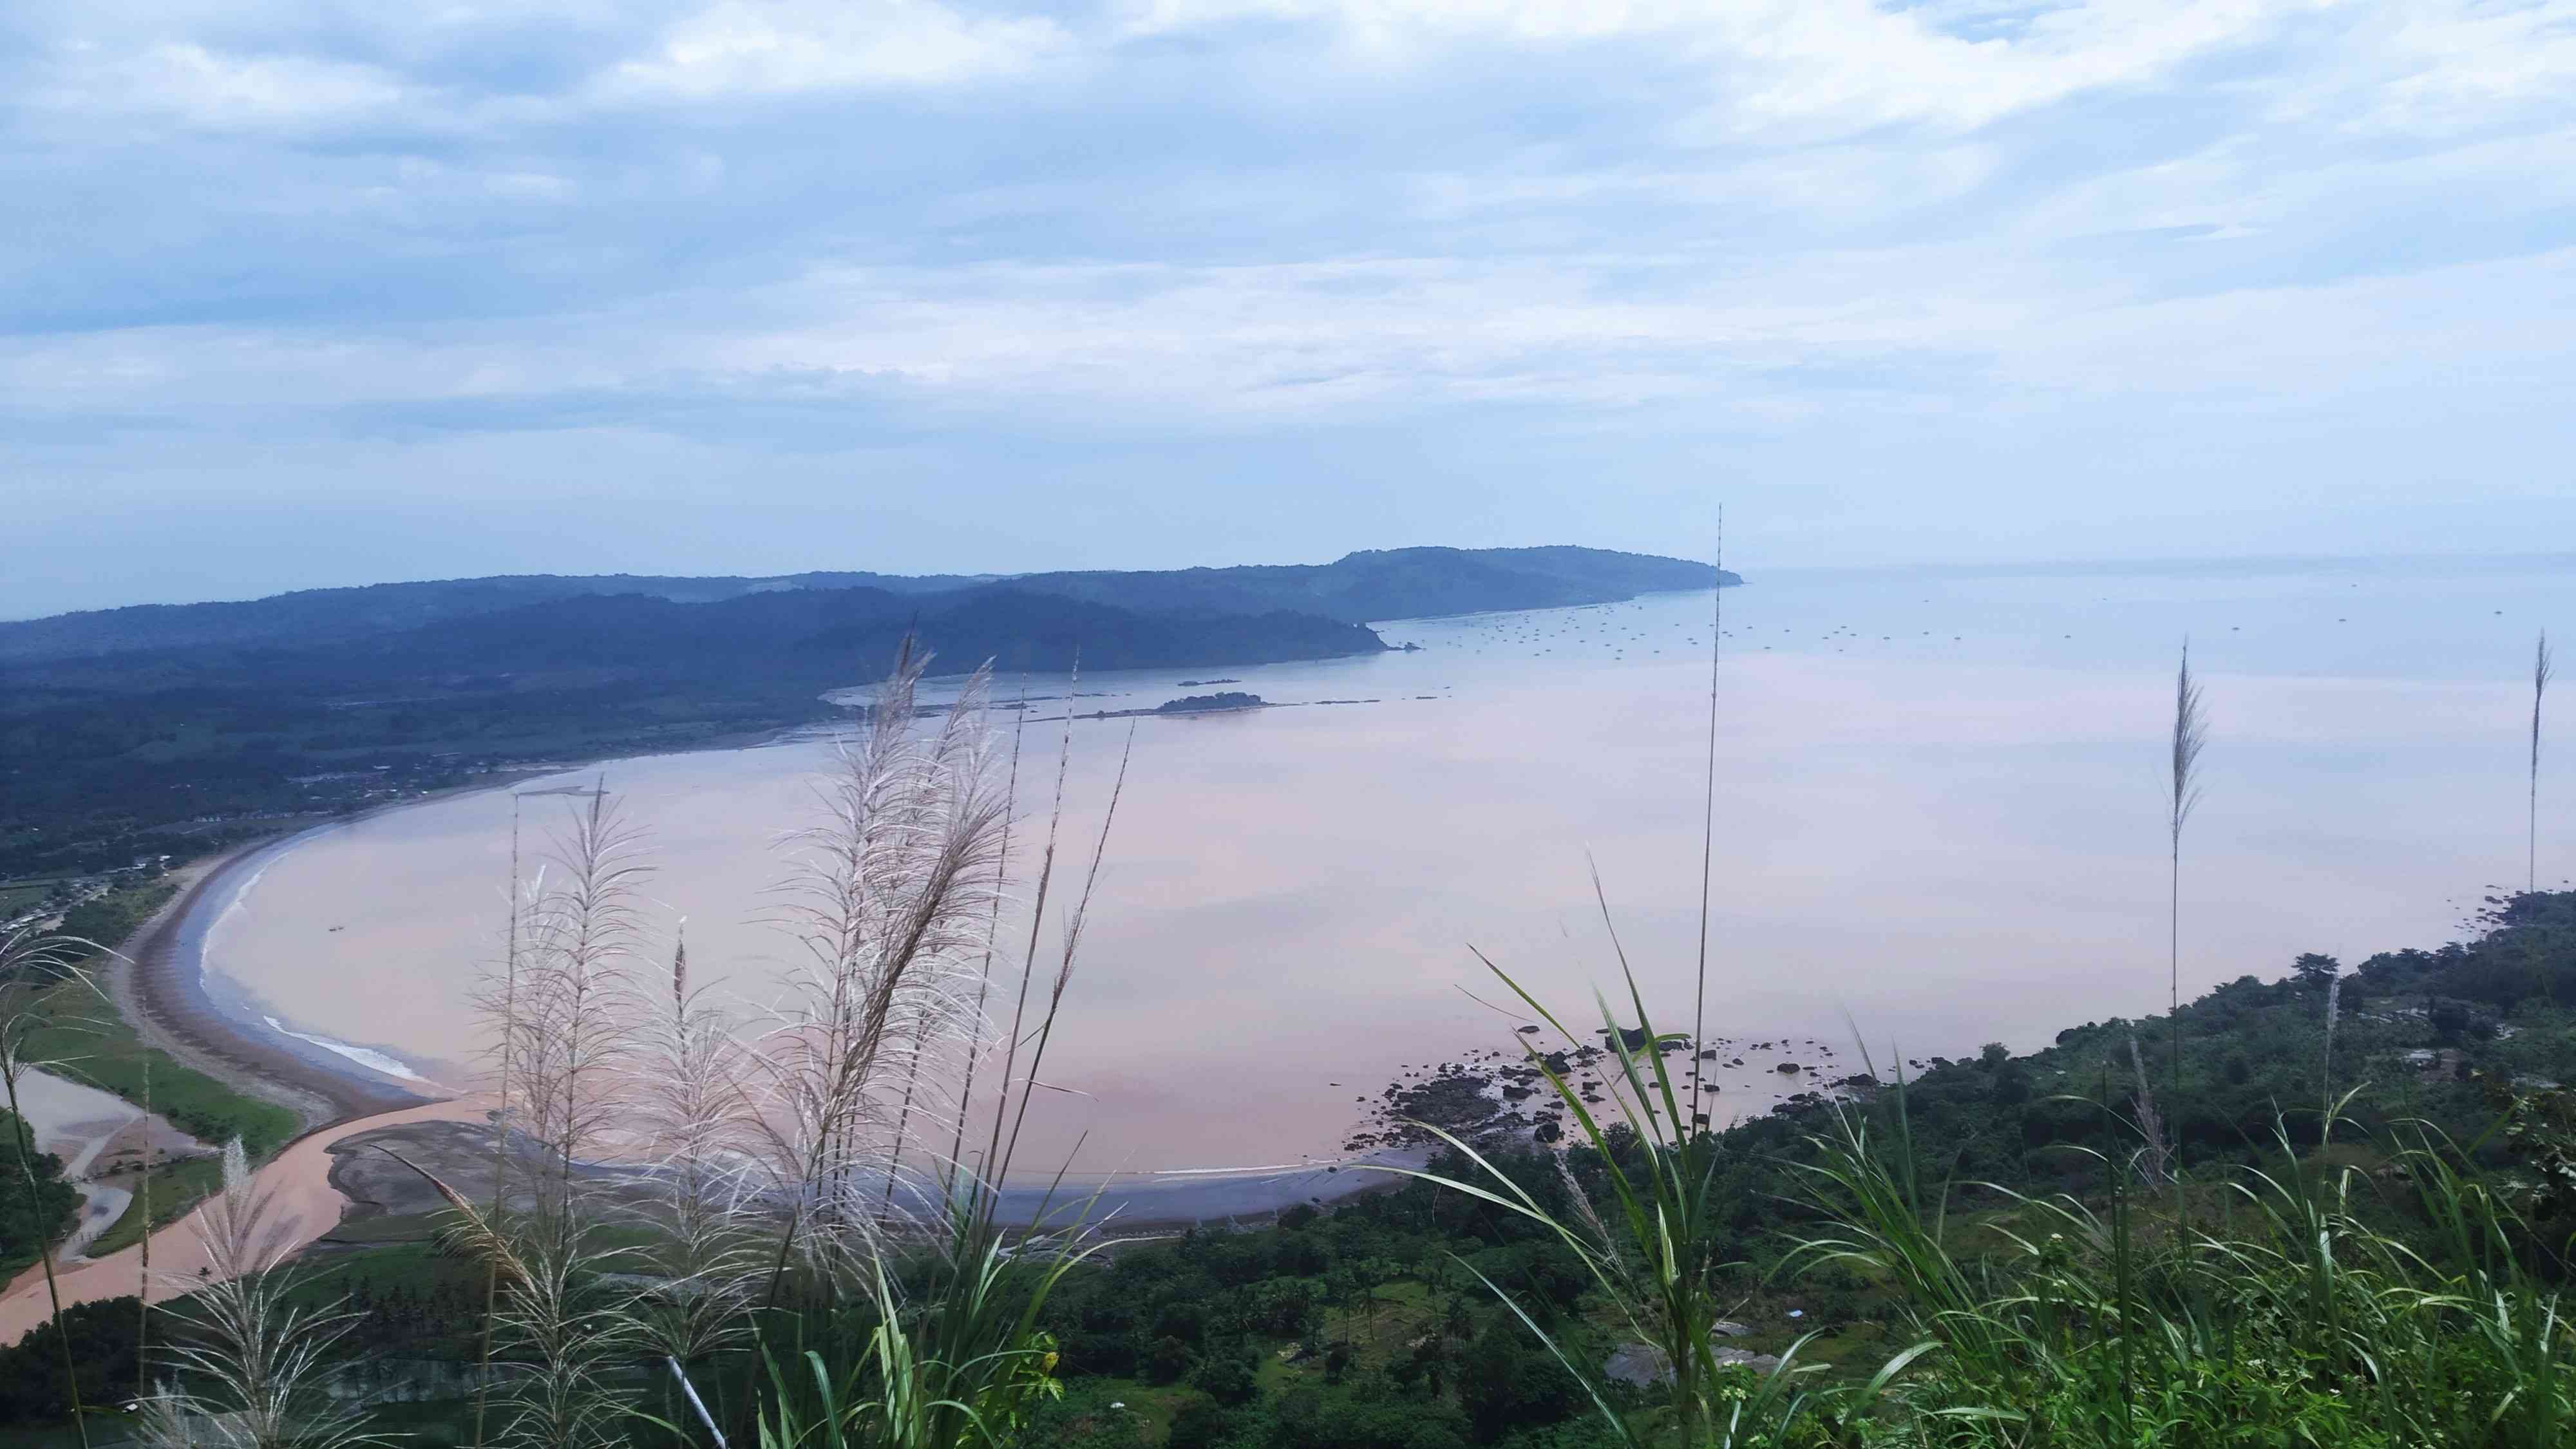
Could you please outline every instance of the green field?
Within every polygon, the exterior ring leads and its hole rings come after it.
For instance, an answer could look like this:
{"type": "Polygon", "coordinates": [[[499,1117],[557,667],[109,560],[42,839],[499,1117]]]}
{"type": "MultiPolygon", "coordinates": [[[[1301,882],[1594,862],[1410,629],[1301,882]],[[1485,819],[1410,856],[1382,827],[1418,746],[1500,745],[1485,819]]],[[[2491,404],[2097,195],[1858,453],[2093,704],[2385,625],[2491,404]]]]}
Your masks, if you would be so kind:
{"type": "Polygon", "coordinates": [[[81,981],[67,981],[46,992],[41,1009],[49,1020],[29,1035],[27,1057],[140,1106],[144,1099],[144,1078],[149,1071],[151,1109],[182,1131],[213,1147],[237,1136],[254,1160],[269,1156],[302,1131],[301,1119],[287,1107],[242,1093],[154,1048],[147,1048],[99,990],[81,981]]]}

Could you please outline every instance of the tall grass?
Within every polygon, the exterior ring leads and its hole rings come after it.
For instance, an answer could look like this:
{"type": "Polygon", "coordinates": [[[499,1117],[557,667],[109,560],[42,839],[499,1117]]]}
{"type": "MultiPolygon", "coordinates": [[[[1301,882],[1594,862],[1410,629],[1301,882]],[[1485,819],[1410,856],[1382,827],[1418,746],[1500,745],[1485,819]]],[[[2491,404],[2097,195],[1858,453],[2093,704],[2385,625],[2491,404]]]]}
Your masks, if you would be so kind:
{"type": "MultiPolygon", "coordinates": [[[[0,937],[0,1082],[16,1135],[15,1147],[31,1210],[43,1200],[35,1168],[36,1146],[19,1098],[22,1083],[29,1074],[65,1064],[44,1054],[36,1044],[49,1036],[52,1023],[46,1003],[48,988],[66,980],[78,981],[94,992],[95,984],[76,965],[87,954],[103,949],[86,940],[46,933],[25,927],[0,937]]],[[[82,1445],[89,1444],[88,1426],[82,1414],[70,1339],[59,1332],[63,1308],[48,1225],[30,1223],[48,1296],[49,1311],[64,1357],[66,1391],[82,1445]]]]}
{"type": "Polygon", "coordinates": [[[339,1449],[387,1441],[365,1430],[361,1411],[327,1391],[336,1346],[357,1320],[336,1303],[310,1304],[312,1270],[288,1265],[294,1242],[293,1222],[276,1217],[270,1194],[253,1180],[238,1138],[224,1149],[223,1187],[198,1210],[195,1231],[210,1263],[207,1279],[172,1279],[174,1332],[159,1365],[162,1378],[145,1393],[141,1419],[143,1443],[157,1449],[339,1449]]]}
{"type": "Polygon", "coordinates": [[[1814,1143],[1809,1206],[1835,1225],[1800,1245],[1807,1262],[1852,1268],[1895,1292],[1907,1329],[1924,1343],[1921,1369],[1892,1386],[1880,1420],[1905,1430],[1894,1442],[1946,1445],[2262,1444],[2543,1446],[2563,1442],[2576,1389],[2576,1337],[2560,1310],[2559,1292],[2528,1269],[2532,1233],[2507,1196],[2467,1167],[2465,1154],[2426,1126],[2401,1126],[2382,1142],[2392,1169],[2374,1178],[2300,1157],[2286,1123],[2276,1120],[2271,1163],[2239,1171],[2223,1188],[2239,1207],[2224,1231],[2194,1233],[2175,1220],[2142,1235],[2117,1196],[2108,1216],[2071,1197],[2034,1198],[1986,1187],[2011,1205],[1984,1227],[1999,1251],[1963,1256],[1939,1222],[1894,1187],[1911,1142],[1872,1140],[1866,1109],[1851,1107],[1814,1143]],[[2417,1239],[2388,1225],[2409,1221],[2432,1229],[2417,1239]]]}
{"type": "MultiPolygon", "coordinates": [[[[1597,1204],[1570,1175],[1564,1177],[1568,1207],[1554,1209],[1469,1142],[1439,1127],[1422,1124],[1476,1170],[1473,1178],[1389,1168],[1484,1202],[1537,1224],[1578,1257],[1629,1336],[1649,1348],[1669,1387],[1670,1434],[1691,1447],[1776,1444],[1819,1403],[1798,1357],[1813,1335],[1802,1337],[1748,1390],[1717,1354],[1722,1203],[1716,1195],[1719,1138],[1693,1123],[1664,1058],[1673,1049],[1696,1050],[1692,1038],[1657,1032],[1623,948],[1619,954],[1628,1007],[1644,1045],[1635,1049],[1607,998],[1596,998],[1616,1069],[1602,1074],[1613,1114],[1599,1114],[1545,1050],[1523,1038],[1527,1060],[1542,1074],[1603,1172],[1608,1192],[1597,1204]],[[1633,1134],[1636,1151],[1621,1151],[1626,1134],[1633,1134]]],[[[1499,1298],[1587,1392],[1609,1431],[1624,1445],[1665,1439],[1616,1410],[1601,1376],[1511,1294],[1469,1263],[1467,1270],[1499,1298]]],[[[1579,1039],[1516,978],[1486,959],[1486,968],[1569,1046],[1579,1039]]],[[[1853,1404],[1867,1404],[1901,1372],[1910,1355],[1901,1355],[1854,1393],[1853,1404]]],[[[1920,1195],[1890,1180],[1884,1185],[1910,1206],[1920,1195]]]]}
{"type": "MultiPolygon", "coordinates": [[[[2419,1124],[2379,1144],[2392,1169],[2376,1180],[2299,1154],[2285,1120],[2275,1119],[2272,1161],[2199,1186],[2235,1208],[2196,1226],[2175,1129],[2159,1119],[2144,1057],[2130,1040],[2139,1146],[2120,1156],[2084,1149],[2103,1167],[2104,1204],[1980,1187],[2007,1207],[1971,1229],[1953,1217],[1951,1185],[1931,1186],[1912,1139],[1903,1074],[1867,1101],[1844,1101],[1795,1167],[1808,1185],[1799,1207],[1821,1225],[1794,1239],[1783,1270],[1854,1272],[1894,1304],[1903,1347],[1867,1376],[1830,1376],[1800,1358],[1813,1336],[1799,1339],[1749,1390],[1719,1362],[1712,1340],[1718,1300],[1714,1190],[1717,1139],[1684,1112],[1664,1058],[1700,1040],[1657,1032],[1605,904],[1602,912],[1627,993],[1617,1009],[1595,997],[1615,1069],[1606,1073],[1606,1118],[1526,1036],[1522,1046],[1574,1126],[1604,1185],[1597,1202],[1566,1172],[1566,1206],[1551,1207],[1463,1138],[1431,1128],[1474,1172],[1409,1174],[1537,1223],[1582,1260],[1619,1325],[1665,1367],[1663,1400],[1623,1410],[1565,1335],[1551,1332],[1499,1285],[1486,1283],[1591,1394],[1605,1429],[1620,1444],[2017,1446],[2489,1444],[2534,1449],[2566,1439],[2576,1407],[2576,1335],[2534,1262],[2548,1257],[2504,1190],[2471,1167],[2469,1155],[2419,1124]],[[2127,1185],[2136,1176],[2174,1186],[2169,1213],[2146,1213],[2127,1185]],[[2429,1244],[2389,1225],[2430,1224],[2429,1244]]],[[[2197,802],[2206,715],[2186,648],[2176,676],[2168,761],[2170,1100],[2180,1110],[2180,863],[2184,828],[2197,802]]],[[[2330,1144],[2357,1090],[2333,1096],[2332,1020],[2340,990],[2328,991],[2321,1143],[2330,1144]]],[[[1566,1044],[1579,1040],[1523,983],[1479,955],[1488,969],[1566,1044]]],[[[1704,882],[1696,999],[1705,1001],[1708,906],[1704,882]]]]}
{"type": "MultiPolygon", "coordinates": [[[[2180,888],[2181,845],[2184,829],[2199,800],[2198,766],[2207,738],[2202,692],[2192,675],[2188,642],[2184,643],[2176,679],[2169,757],[2169,1002],[2171,1098],[2178,1106],[2181,1100],[2182,1031],[2179,991],[2180,888]]],[[[2178,1216],[2187,1200],[2183,1193],[2179,1139],[2170,1146],[2178,1216]]]]}
{"type": "Polygon", "coordinates": [[[987,1023],[1018,764],[1000,785],[984,670],[968,675],[944,713],[919,707],[928,655],[907,647],[817,791],[818,821],[795,835],[772,917],[797,948],[781,1003],[744,1011],[694,977],[685,938],[673,938],[663,972],[645,970],[648,858],[603,785],[569,821],[547,864],[513,904],[510,949],[489,997],[505,1095],[489,1210],[431,1176],[449,1206],[451,1247],[485,1265],[501,1416],[495,1443],[579,1449],[655,1428],[678,1441],[948,1445],[993,1440],[1053,1389],[1053,1350],[1035,1326],[1049,1291],[1090,1249],[1079,1224],[1004,1226],[999,1203],[1075,967],[1129,763],[1123,755],[1091,859],[1061,919],[1045,985],[1032,991],[1054,875],[1071,741],[1070,710],[1015,1017],[1006,1031],[987,1023]],[[989,1115],[992,1143],[975,1165],[956,1160],[967,1122],[989,1115]],[[665,1389],[656,1415],[638,1385],[645,1367],[665,1389]],[[976,1083],[988,1050],[1003,1063],[976,1083]]]}

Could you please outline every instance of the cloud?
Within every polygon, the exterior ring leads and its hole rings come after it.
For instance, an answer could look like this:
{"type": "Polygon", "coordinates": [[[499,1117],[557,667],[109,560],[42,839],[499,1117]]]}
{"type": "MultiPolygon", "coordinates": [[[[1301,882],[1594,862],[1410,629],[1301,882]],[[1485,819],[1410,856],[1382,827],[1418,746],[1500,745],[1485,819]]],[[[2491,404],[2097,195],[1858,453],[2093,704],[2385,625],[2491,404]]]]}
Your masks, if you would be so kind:
{"type": "Polygon", "coordinates": [[[610,95],[636,90],[696,99],[735,94],[777,94],[885,85],[934,86],[1014,75],[1070,50],[1071,38],[1050,19],[979,16],[928,0],[726,0],[683,18],[655,41],[650,55],[619,63],[604,90],[610,95]]]}
{"type": "Polygon", "coordinates": [[[232,488],[416,517],[469,477],[536,509],[647,474],[791,512],[858,506],[834,459],[889,497],[876,538],[972,541],[997,553],[938,567],[1028,566],[1142,540],[1183,561],[1232,516],[1274,518],[1262,548],[1330,530],[1273,488],[1418,488],[1422,533],[1470,517],[1647,542],[1680,479],[1751,478],[1783,499],[1841,496],[1779,515],[1786,547],[1895,547],[1923,528],[1922,478],[1944,478],[1958,518],[2057,519],[2029,548],[2126,546],[2116,489],[2058,517],[2068,475],[2187,474],[2157,506],[2228,509],[2313,464],[2385,496],[2532,529],[2519,479],[2548,475],[2575,366],[2576,4],[2094,0],[2090,3],[1502,0],[549,0],[341,9],[292,0],[25,0],[0,16],[0,186],[22,202],[0,234],[0,390],[11,412],[0,453],[43,544],[95,560],[105,594],[152,577],[101,537],[96,496],[201,509],[232,488]],[[1117,521],[1036,477],[1086,478],[1139,502],[1117,521]]]}
{"type": "Polygon", "coordinates": [[[373,67],[313,56],[232,54],[190,41],[170,41],[119,53],[88,42],[68,46],[33,99],[34,108],[79,116],[121,115],[162,119],[213,130],[305,128],[360,121],[421,100],[395,76],[373,67]]]}

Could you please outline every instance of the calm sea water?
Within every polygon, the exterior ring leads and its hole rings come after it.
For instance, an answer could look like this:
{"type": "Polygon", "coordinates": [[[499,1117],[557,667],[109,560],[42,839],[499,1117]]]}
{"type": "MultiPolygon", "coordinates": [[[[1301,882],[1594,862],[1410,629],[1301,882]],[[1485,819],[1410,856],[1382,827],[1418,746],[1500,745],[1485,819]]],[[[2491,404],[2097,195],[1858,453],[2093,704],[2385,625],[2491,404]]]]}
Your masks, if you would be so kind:
{"type": "MultiPolygon", "coordinates": [[[[1851,1063],[1855,1030],[1880,1057],[1968,1054],[1992,1039],[2027,1049],[2076,1022],[2160,1009],[2166,994],[2164,760],[2176,652],[2189,637],[2212,717],[2205,797],[2186,834],[2182,978],[2186,993],[2248,972],[2275,976],[2307,949],[2344,956],[2456,938],[2481,895],[2523,880],[2525,760],[2532,636],[2546,625],[2576,640],[2576,569],[2394,562],[2071,574],[1756,574],[1725,594],[1710,955],[1712,1034],[1834,1046],[1851,1063]]],[[[1661,1020],[1686,1024],[1697,941],[1710,596],[1702,592],[1591,608],[1390,623],[1381,632],[1420,651],[1317,664],[1085,677],[1083,709],[1151,706],[1221,675],[1287,709],[1136,723],[1135,756],[1076,979],[1023,1160],[1052,1164],[1078,1140],[1088,1172],[1224,1168],[1328,1161],[1378,1089],[1404,1072],[1512,1040],[1475,947],[1579,1018],[1616,971],[1591,872],[1661,1020]]],[[[326,832],[273,860],[207,938],[218,987],[287,1029],[392,1057],[436,1081],[470,1080],[477,1035],[469,988],[498,942],[511,801],[497,792],[451,799],[326,832]]],[[[656,909],[686,924],[696,970],[765,1000],[784,944],[759,922],[829,746],[815,742],[614,762],[604,773],[657,842],[656,909]]],[[[1095,827],[1128,721],[1075,724],[1067,836],[1095,827]]],[[[2539,846],[2545,882],[2576,871],[2576,823],[2545,807],[2539,846]]],[[[1725,1081],[1730,1111],[1765,1110],[1784,1088],[1759,1059],[1725,1081]]],[[[1027,731],[1032,774],[1055,747],[1052,726],[1027,731]]],[[[568,802],[525,801],[538,838],[568,802]]]]}

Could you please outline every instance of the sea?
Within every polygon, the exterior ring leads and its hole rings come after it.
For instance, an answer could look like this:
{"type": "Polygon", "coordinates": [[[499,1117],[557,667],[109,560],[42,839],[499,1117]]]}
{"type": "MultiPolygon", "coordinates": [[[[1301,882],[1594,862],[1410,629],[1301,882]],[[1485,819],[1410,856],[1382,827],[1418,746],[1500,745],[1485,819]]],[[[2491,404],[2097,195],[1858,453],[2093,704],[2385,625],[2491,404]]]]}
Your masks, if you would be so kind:
{"type": "MultiPolygon", "coordinates": [[[[1001,932],[1003,1002],[1028,941],[1028,868],[1064,767],[1057,903],[1038,930],[1041,973],[1055,965],[1065,880],[1100,856],[1097,883],[1018,1167],[1083,1183],[1186,1185],[1248,1211],[1338,1185],[1389,1086],[1531,1040],[1517,983],[1578,1032],[1632,1019],[1623,958],[1658,1028],[1688,1030],[1697,1007],[1741,1067],[1713,1071],[1721,1119],[1762,1112],[1835,1072],[2044,1044],[2070,1025],[2163,1009],[2170,961],[2170,731],[2185,650],[2209,720],[2196,802],[2180,836],[2179,975],[2185,995],[2240,976],[2278,977],[2302,951],[2345,959],[2463,937],[2491,895],[2576,874],[2576,762],[2544,754],[2536,836],[2527,813],[2534,646],[2543,628],[2576,641],[2576,560],[2393,559],[1746,573],[1743,586],[1585,607],[1381,622],[1394,652],[1325,662],[996,679],[998,748],[1020,750],[1015,897],[1001,932]],[[1267,707],[1209,715],[1117,717],[1218,689],[1259,695],[1267,707]],[[1127,780],[1103,845],[1100,829],[1122,756],[1127,780]]],[[[646,921],[657,944],[685,929],[692,972],[752,1015],[775,1003],[793,959],[777,897],[839,751],[827,731],[758,746],[609,761],[310,832],[245,874],[202,934],[210,988],[244,1017],[411,1084],[472,1082],[486,1061],[477,990],[501,956],[514,811],[531,872],[599,780],[651,839],[646,921]]]]}

